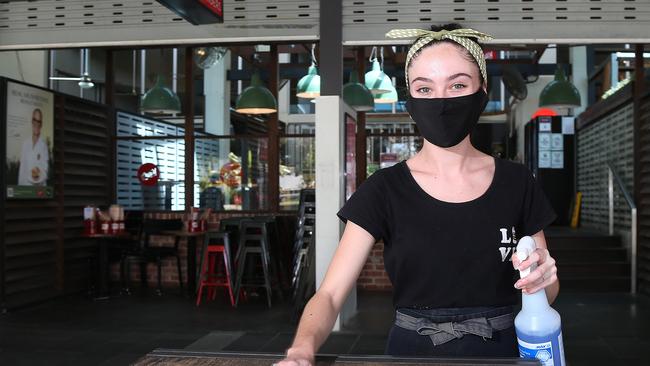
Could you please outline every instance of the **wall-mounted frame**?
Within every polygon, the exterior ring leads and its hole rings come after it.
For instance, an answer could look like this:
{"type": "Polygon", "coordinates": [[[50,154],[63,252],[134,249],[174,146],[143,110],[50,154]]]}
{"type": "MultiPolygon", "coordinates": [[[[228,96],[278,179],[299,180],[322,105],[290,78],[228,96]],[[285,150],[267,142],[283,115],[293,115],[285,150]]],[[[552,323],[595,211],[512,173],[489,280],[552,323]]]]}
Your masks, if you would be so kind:
{"type": "Polygon", "coordinates": [[[54,158],[53,154],[54,138],[54,92],[10,80],[2,82],[5,96],[2,101],[4,105],[2,116],[2,127],[4,134],[5,149],[4,154],[4,180],[7,199],[48,199],[54,197],[54,158]]]}

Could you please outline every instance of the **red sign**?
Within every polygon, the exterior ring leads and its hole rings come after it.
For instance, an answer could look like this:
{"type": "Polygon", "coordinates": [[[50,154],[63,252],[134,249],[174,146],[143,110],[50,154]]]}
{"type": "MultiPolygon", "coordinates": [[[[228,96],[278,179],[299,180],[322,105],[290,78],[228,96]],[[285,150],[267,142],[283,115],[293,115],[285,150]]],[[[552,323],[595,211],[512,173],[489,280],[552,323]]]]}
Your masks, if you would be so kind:
{"type": "Polygon", "coordinates": [[[156,0],[161,4],[180,16],[187,21],[194,25],[210,24],[217,23],[223,23],[223,0],[156,0]]]}
{"type": "Polygon", "coordinates": [[[150,163],[145,163],[138,168],[137,176],[142,185],[148,186],[152,186],[156,185],[159,179],[159,171],[158,167],[154,164],[150,163]]]}
{"type": "Polygon", "coordinates": [[[223,17],[223,4],[222,0],[199,0],[199,2],[211,11],[221,17],[223,17]]]}

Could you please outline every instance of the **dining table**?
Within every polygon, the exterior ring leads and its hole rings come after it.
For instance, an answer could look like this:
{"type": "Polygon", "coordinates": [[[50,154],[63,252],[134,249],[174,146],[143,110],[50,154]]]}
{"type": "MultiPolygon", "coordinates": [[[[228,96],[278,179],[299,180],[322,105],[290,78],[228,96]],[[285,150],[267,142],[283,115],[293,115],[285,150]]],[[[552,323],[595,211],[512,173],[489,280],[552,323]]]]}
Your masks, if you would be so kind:
{"type": "Polygon", "coordinates": [[[172,236],[177,240],[185,239],[187,244],[187,255],[186,259],[187,273],[187,289],[188,295],[191,299],[196,295],[197,287],[197,271],[198,269],[196,264],[197,250],[197,242],[199,238],[202,238],[206,235],[207,231],[192,232],[184,229],[179,230],[166,230],[161,232],[162,234],[172,236]]]}
{"type": "Polygon", "coordinates": [[[117,242],[121,240],[129,239],[132,235],[127,232],[120,232],[118,233],[106,233],[84,234],[83,237],[95,240],[97,242],[98,250],[98,271],[97,275],[98,279],[98,287],[96,295],[92,298],[95,300],[105,300],[110,297],[109,288],[109,267],[108,263],[109,259],[108,256],[109,248],[117,242]]]}

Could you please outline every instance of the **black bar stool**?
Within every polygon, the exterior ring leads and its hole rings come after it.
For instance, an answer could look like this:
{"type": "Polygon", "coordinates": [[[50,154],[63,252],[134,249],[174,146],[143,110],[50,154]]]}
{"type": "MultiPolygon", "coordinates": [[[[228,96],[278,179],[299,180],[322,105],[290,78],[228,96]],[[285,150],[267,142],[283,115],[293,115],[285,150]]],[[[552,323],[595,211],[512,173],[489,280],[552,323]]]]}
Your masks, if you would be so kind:
{"type": "Polygon", "coordinates": [[[269,247],[269,238],[266,222],[250,219],[241,221],[239,233],[239,244],[236,257],[237,271],[235,289],[235,306],[237,306],[239,300],[242,287],[265,287],[267,295],[267,301],[269,308],[272,306],[271,271],[271,263],[269,247]],[[263,278],[247,278],[244,283],[244,270],[248,262],[249,266],[258,255],[260,259],[263,274],[263,278]]]}

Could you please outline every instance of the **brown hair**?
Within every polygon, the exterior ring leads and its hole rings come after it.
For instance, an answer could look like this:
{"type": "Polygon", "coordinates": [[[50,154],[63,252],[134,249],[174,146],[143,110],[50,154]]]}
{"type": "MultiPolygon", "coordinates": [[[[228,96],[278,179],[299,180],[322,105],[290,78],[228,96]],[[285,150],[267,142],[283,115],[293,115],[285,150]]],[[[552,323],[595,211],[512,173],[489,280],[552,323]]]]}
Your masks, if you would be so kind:
{"type": "MultiPolygon", "coordinates": [[[[443,39],[439,40],[434,40],[428,43],[417,51],[413,55],[409,62],[408,68],[412,63],[420,54],[425,48],[438,44],[443,43],[449,43],[455,46],[462,53],[463,57],[475,65],[478,71],[478,74],[481,75],[480,67],[477,62],[467,49],[460,45],[456,42],[450,39],[443,39]]],[[[449,31],[463,28],[464,27],[457,23],[450,23],[442,25],[432,25],[430,28],[431,31],[437,32],[443,30],[449,31]]],[[[475,37],[467,37],[478,44],[482,51],[484,50],[482,46],[475,37]]],[[[485,81],[481,76],[481,86],[484,86],[485,81]]]]}

